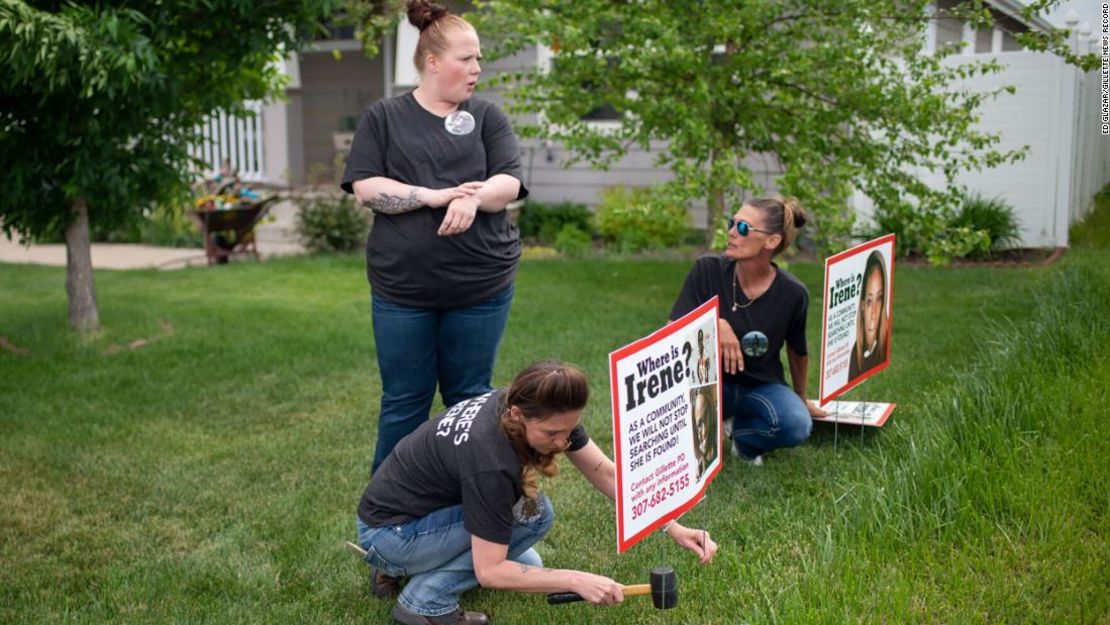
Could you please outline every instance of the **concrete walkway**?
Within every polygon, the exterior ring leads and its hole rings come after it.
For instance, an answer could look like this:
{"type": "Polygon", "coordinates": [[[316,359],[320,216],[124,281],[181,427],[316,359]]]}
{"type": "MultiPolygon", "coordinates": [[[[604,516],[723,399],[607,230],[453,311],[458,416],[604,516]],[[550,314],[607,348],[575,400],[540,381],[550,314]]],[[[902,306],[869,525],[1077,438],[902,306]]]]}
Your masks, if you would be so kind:
{"type": "MultiPolygon", "coordinates": [[[[92,262],[94,269],[178,269],[189,266],[203,266],[207,263],[204,250],[200,248],[171,248],[132,244],[110,244],[98,243],[91,246],[92,262]]],[[[296,209],[290,202],[284,201],[276,204],[270,213],[275,219],[256,228],[256,237],[259,253],[264,258],[303,253],[304,249],[297,240],[293,226],[296,209]]],[[[0,233],[0,263],[33,264],[64,267],[66,263],[66,250],[64,244],[52,244],[23,246],[0,233]]]]}

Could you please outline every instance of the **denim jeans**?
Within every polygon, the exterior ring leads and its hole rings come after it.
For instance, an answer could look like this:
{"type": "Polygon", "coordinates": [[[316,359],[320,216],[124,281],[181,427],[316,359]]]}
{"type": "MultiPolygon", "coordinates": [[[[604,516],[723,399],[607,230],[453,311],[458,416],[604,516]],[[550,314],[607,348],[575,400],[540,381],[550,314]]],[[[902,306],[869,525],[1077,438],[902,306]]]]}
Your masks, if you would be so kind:
{"type": "Polygon", "coordinates": [[[812,419],[804,402],[794,391],[782,384],[769,384],[747,385],[725,383],[723,387],[723,417],[733,417],[732,436],[738,450],[745,458],[752,459],[774,449],[799,445],[809,437],[812,429],[812,419]]]}
{"type": "MultiPolygon", "coordinates": [[[[410,612],[427,616],[438,616],[452,612],[458,608],[460,594],[479,585],[474,571],[471,550],[471,534],[464,528],[462,505],[442,509],[421,518],[403,524],[371,528],[356,516],[359,543],[367,552],[365,559],[370,565],[394,577],[410,577],[397,600],[410,612]]],[[[537,511],[530,517],[518,516],[514,524],[508,550],[508,559],[535,566],[543,565],[533,547],[550,529],[554,521],[554,513],[550,500],[544,495],[539,495],[537,511]]]]}
{"type": "Polygon", "coordinates": [[[467,307],[452,309],[424,309],[402,305],[372,295],[372,320],[382,389],[376,449],[372,467],[375,472],[397,443],[427,420],[438,382],[444,405],[449,407],[489,391],[497,349],[508,319],[515,288],[511,285],[495,296],[467,307]]]}

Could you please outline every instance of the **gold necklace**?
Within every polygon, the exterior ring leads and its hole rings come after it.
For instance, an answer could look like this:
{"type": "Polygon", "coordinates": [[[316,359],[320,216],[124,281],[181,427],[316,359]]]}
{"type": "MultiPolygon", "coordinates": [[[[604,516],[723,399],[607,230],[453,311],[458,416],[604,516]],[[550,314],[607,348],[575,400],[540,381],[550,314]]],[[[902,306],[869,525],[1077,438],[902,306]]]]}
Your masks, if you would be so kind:
{"type": "Polygon", "coordinates": [[[738,301],[737,291],[736,287],[739,282],[739,278],[738,271],[734,270],[734,278],[732,282],[732,286],[734,303],[731,308],[732,313],[742,309],[746,309],[756,302],[769,289],[765,289],[764,292],[755,298],[751,299],[745,304],[740,304],[738,301]]]}

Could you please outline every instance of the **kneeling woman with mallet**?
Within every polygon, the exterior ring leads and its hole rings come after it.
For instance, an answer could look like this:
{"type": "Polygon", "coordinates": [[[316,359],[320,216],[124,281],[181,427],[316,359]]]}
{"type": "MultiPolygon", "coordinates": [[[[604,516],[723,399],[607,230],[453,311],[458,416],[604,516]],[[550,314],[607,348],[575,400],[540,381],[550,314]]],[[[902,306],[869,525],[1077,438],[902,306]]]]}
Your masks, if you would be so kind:
{"type": "MultiPolygon", "coordinates": [[[[371,567],[375,594],[386,597],[396,591],[400,578],[409,578],[392,612],[396,621],[407,624],[488,624],[486,614],[462,611],[457,601],[460,593],[479,586],[529,592],[573,592],[594,604],[611,604],[623,601],[622,586],[610,578],[581,571],[544,568],[533,546],[550,528],[555,518],[549,498],[537,491],[537,472],[550,477],[557,472],[556,457],[562,451],[594,486],[612,500],[615,496],[615,465],[589,438],[579,420],[588,398],[588,381],[579,368],[553,361],[541,361],[521,371],[510,386],[461,403],[429,421],[399,443],[375,473],[360,500],[357,517],[359,542],[371,567]]],[[[665,531],[677,544],[696,553],[702,565],[711,562],[718,548],[706,532],[672,523],[665,531]]]]}

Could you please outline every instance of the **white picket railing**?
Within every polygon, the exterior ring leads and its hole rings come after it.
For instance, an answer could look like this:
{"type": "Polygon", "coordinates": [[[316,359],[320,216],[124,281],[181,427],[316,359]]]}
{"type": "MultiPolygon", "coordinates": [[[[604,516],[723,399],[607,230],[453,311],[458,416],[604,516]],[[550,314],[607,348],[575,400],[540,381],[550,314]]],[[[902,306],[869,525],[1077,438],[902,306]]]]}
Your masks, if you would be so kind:
{"type": "Polygon", "coordinates": [[[241,180],[255,182],[264,180],[264,136],[261,113],[263,104],[259,101],[247,102],[245,107],[254,113],[251,117],[234,117],[222,112],[213,115],[208,121],[197,128],[198,142],[189,148],[193,156],[202,160],[206,165],[204,175],[209,176],[219,173],[223,161],[228,158],[232,166],[237,169],[241,180]]]}

